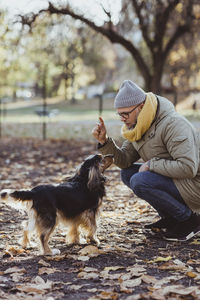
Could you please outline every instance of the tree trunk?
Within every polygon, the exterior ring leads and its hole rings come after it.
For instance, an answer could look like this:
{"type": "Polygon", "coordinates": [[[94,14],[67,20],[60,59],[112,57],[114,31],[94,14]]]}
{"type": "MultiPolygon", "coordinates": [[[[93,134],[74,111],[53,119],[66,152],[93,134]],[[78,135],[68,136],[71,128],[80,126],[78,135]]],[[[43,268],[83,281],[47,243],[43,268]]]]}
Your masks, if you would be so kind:
{"type": "Polygon", "coordinates": [[[47,97],[47,69],[46,67],[43,73],[43,83],[42,90],[43,106],[43,115],[42,132],[43,140],[46,140],[47,134],[46,122],[47,110],[46,95],[47,97]]]}
{"type": "Polygon", "coordinates": [[[151,90],[150,91],[156,94],[160,95],[162,92],[161,87],[161,83],[162,73],[160,72],[155,71],[153,75],[152,76],[150,86],[151,86],[151,90]]]}
{"type": "Polygon", "coordinates": [[[159,95],[160,94],[162,93],[161,83],[163,72],[163,65],[156,65],[151,75],[146,76],[141,70],[139,70],[144,80],[144,90],[147,92],[152,92],[159,95]]]}
{"type": "Polygon", "coordinates": [[[155,53],[152,58],[153,64],[153,69],[151,79],[149,83],[149,85],[150,91],[158,95],[162,93],[161,81],[162,79],[163,72],[165,61],[162,57],[162,53],[155,53]]]}

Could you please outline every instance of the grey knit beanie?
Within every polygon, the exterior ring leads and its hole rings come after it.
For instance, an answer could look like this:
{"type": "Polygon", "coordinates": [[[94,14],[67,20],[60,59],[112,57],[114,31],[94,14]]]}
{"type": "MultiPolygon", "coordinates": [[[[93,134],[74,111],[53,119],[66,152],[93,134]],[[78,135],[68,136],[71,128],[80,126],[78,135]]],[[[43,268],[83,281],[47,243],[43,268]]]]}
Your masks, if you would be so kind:
{"type": "Polygon", "coordinates": [[[115,98],[114,105],[115,108],[119,108],[133,106],[141,103],[145,100],[146,96],[146,94],[143,90],[130,80],[125,80],[122,84],[115,98]]]}

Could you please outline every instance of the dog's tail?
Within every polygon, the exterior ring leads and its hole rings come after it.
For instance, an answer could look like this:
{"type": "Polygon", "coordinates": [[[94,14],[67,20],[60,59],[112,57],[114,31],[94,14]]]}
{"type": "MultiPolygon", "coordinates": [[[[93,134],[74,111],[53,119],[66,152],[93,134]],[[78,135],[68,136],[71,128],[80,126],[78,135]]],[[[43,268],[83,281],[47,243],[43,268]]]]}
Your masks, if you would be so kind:
{"type": "Polygon", "coordinates": [[[24,204],[27,204],[28,201],[30,206],[30,203],[32,207],[32,203],[34,192],[29,190],[25,191],[26,190],[16,191],[15,191],[8,189],[5,190],[2,190],[0,193],[0,202],[3,202],[11,206],[14,206],[14,208],[20,208],[18,209],[24,208],[24,204]],[[16,202],[17,202],[20,201],[22,205],[19,206],[18,204],[16,207],[16,202]]]}

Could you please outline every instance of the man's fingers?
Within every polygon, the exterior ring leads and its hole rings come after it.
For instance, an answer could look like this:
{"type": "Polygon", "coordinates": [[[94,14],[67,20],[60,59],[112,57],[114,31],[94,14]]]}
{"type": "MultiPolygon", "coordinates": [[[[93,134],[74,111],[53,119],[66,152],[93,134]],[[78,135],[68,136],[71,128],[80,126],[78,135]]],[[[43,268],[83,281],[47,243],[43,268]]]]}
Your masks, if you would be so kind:
{"type": "Polygon", "coordinates": [[[99,117],[100,124],[105,127],[104,120],[103,121],[102,117],[99,117]]]}
{"type": "Polygon", "coordinates": [[[101,129],[101,124],[97,123],[96,124],[96,125],[93,130],[94,131],[100,131],[101,129]]]}

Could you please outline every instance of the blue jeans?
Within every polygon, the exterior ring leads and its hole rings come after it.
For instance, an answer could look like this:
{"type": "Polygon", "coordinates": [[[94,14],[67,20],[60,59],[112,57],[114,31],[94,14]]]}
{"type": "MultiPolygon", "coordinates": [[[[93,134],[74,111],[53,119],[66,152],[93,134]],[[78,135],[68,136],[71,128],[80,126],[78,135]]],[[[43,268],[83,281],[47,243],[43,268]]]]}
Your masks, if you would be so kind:
{"type": "Polygon", "coordinates": [[[190,208],[186,205],[180,194],[173,181],[170,177],[164,176],[150,171],[138,172],[139,168],[142,164],[136,163],[130,167],[126,169],[121,169],[121,178],[124,184],[125,184],[131,189],[132,189],[136,196],[148,202],[158,213],[162,218],[166,218],[171,217],[175,219],[180,222],[187,220],[191,216],[192,212],[190,208]]]}

